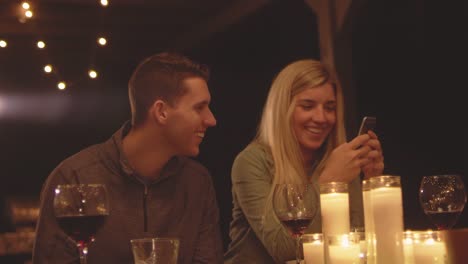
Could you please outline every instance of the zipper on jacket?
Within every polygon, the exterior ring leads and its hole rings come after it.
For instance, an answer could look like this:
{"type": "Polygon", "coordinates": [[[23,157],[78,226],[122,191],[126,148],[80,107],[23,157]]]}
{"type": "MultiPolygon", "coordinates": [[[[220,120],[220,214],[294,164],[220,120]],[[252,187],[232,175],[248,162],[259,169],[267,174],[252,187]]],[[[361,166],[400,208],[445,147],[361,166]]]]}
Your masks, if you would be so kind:
{"type": "Polygon", "coordinates": [[[146,184],[144,188],[143,205],[143,215],[144,219],[143,220],[144,228],[144,232],[147,232],[147,204],[148,188],[146,184]]]}

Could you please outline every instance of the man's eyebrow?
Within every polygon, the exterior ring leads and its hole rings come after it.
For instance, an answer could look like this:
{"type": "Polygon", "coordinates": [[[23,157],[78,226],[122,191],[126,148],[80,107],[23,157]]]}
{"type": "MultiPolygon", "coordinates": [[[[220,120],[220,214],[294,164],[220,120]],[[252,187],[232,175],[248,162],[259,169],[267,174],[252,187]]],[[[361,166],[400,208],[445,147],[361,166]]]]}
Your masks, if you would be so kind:
{"type": "Polygon", "coordinates": [[[210,104],[210,100],[204,100],[200,101],[194,104],[197,106],[205,105],[209,105],[210,104]]]}

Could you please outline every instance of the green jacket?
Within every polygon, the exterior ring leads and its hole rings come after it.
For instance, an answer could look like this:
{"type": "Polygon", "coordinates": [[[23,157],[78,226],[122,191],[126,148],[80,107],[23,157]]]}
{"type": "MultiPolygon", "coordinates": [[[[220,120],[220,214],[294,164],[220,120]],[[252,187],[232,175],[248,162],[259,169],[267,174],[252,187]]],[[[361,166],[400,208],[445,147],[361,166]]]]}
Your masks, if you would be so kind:
{"type": "MultiPolygon", "coordinates": [[[[233,219],[230,225],[230,234],[231,241],[227,251],[224,256],[224,263],[257,263],[261,264],[276,263],[284,263],[289,260],[295,259],[295,241],[275,216],[271,205],[266,205],[273,178],[273,161],[271,153],[258,143],[252,143],[238,154],[233,164],[231,173],[233,205],[232,215],[233,219]]],[[[351,227],[363,227],[362,195],[359,178],[349,184],[351,227]]],[[[316,218],[306,231],[306,233],[321,233],[321,216],[319,211],[316,218]]],[[[313,179],[313,183],[318,193],[318,184],[317,179],[313,179]]]]}

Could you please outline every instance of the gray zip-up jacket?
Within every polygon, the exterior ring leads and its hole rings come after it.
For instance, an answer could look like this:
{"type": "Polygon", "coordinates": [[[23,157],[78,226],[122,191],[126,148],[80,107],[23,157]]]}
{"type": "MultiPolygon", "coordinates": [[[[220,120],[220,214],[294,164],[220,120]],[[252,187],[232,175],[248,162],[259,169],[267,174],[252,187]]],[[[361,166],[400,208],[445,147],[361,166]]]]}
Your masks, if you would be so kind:
{"type": "Polygon", "coordinates": [[[200,164],[189,158],[175,157],[168,162],[157,181],[147,184],[142,183],[131,169],[126,165],[122,150],[122,139],[131,127],[128,122],[106,142],[89,147],[63,161],[48,177],[42,189],[40,215],[36,230],[36,237],[33,253],[33,264],[79,263],[79,254],[75,243],[60,228],[54,215],[53,207],[54,189],[58,184],[75,183],[100,183],[106,185],[110,204],[110,212],[95,237],[95,241],[89,244],[88,264],[131,264],[133,260],[130,244],[130,239],[152,237],[176,237],[180,239],[179,258],[178,263],[222,263],[222,245],[219,226],[219,215],[214,188],[208,171],[200,164]]]}

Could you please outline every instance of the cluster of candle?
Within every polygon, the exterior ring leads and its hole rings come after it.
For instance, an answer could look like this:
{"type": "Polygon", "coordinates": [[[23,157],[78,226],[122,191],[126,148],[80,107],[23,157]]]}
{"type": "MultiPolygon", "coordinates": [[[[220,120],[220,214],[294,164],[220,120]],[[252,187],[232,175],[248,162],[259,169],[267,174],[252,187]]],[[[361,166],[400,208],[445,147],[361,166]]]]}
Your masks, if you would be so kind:
{"type": "Polygon", "coordinates": [[[320,189],[320,196],[322,220],[322,234],[305,234],[302,239],[305,263],[313,263],[342,264],[347,263],[358,264],[362,263],[373,264],[393,264],[398,263],[415,264],[428,263],[433,264],[446,263],[446,253],[445,244],[439,232],[429,231],[425,232],[419,231],[403,232],[403,211],[401,185],[399,176],[379,176],[363,181],[363,196],[365,232],[350,232],[349,209],[349,200],[347,184],[336,182],[321,184],[320,189]]]}
{"type": "Polygon", "coordinates": [[[423,263],[438,264],[442,264],[447,263],[447,253],[445,243],[442,236],[440,232],[434,231],[428,230],[430,231],[408,231],[404,232],[404,238],[403,242],[405,259],[405,264],[418,264],[423,263]]]}

